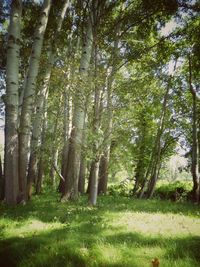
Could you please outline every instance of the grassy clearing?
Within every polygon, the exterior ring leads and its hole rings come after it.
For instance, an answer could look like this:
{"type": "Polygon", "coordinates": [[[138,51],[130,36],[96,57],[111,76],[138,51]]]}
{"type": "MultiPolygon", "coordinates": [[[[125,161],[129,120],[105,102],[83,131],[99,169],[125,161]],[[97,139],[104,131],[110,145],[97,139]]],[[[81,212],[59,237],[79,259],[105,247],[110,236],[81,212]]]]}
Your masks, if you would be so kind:
{"type": "Polygon", "coordinates": [[[103,267],[107,266],[118,267],[145,267],[151,266],[151,259],[157,257],[160,259],[161,267],[173,266],[178,267],[196,267],[200,266],[200,207],[191,204],[181,203],[175,204],[167,201],[149,200],[136,200],[120,197],[114,197],[108,196],[100,197],[98,207],[93,208],[87,206],[87,200],[84,196],[76,203],[59,203],[57,195],[53,193],[35,197],[26,206],[12,207],[7,208],[3,204],[0,208],[1,219],[0,220],[0,266],[4,267],[15,266],[25,267],[42,266],[93,267],[98,266],[103,267]]]}

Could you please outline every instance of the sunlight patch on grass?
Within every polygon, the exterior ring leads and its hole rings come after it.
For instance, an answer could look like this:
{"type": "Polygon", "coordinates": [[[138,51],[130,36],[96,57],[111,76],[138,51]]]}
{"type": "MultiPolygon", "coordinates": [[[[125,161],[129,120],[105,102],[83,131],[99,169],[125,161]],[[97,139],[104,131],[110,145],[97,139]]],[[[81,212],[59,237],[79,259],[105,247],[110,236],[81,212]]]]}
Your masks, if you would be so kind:
{"type": "Polygon", "coordinates": [[[71,202],[63,204],[48,196],[35,199],[30,203],[25,206],[20,206],[16,208],[9,208],[2,206],[3,215],[0,220],[0,266],[6,266],[7,259],[10,259],[10,266],[28,267],[52,267],[56,266],[79,267],[150,267],[152,258],[158,257],[162,267],[199,267],[200,260],[198,250],[200,243],[200,228],[199,207],[188,204],[183,204],[167,202],[160,202],[155,200],[149,201],[133,201],[127,198],[121,198],[115,199],[104,196],[99,201],[99,206],[92,208],[87,206],[87,202],[85,198],[81,198],[79,203],[71,202]]]}
{"type": "Polygon", "coordinates": [[[1,226],[5,226],[3,228],[3,235],[7,237],[7,238],[12,237],[26,237],[36,235],[42,233],[40,232],[50,231],[55,229],[59,229],[63,227],[63,224],[59,223],[61,222],[45,223],[36,219],[29,219],[28,221],[21,223],[23,222],[16,222],[18,221],[13,222],[13,221],[6,219],[8,220],[2,220],[1,222],[1,226]]]}
{"type": "Polygon", "coordinates": [[[121,261],[122,257],[120,248],[118,247],[120,246],[114,246],[110,244],[98,244],[95,249],[97,250],[100,255],[100,260],[105,263],[116,263],[120,261],[121,261]]]}
{"type": "Polygon", "coordinates": [[[125,212],[119,213],[113,221],[112,225],[116,227],[123,227],[123,231],[131,231],[136,232],[147,235],[156,235],[168,237],[193,235],[200,236],[200,219],[199,219],[177,214],[165,213],[167,214],[154,213],[148,214],[150,213],[138,212],[125,212]]]}

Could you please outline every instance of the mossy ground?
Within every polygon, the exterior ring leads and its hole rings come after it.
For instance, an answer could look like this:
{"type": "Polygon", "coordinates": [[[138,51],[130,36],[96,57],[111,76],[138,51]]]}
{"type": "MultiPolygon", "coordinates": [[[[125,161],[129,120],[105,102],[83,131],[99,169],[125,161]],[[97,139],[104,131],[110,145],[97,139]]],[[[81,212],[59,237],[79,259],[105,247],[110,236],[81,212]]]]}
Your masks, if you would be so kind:
{"type": "Polygon", "coordinates": [[[92,267],[96,266],[105,267],[145,267],[151,266],[151,260],[155,257],[159,258],[161,267],[173,266],[176,267],[200,267],[200,206],[187,203],[173,203],[169,201],[149,200],[137,200],[124,197],[119,197],[105,196],[99,197],[97,207],[92,207],[88,206],[86,197],[81,197],[78,202],[59,203],[59,195],[52,193],[46,193],[40,196],[34,196],[32,200],[24,206],[8,207],[1,205],[0,210],[0,266],[5,267],[12,267],[17,266],[24,267],[43,266],[92,267]]]}

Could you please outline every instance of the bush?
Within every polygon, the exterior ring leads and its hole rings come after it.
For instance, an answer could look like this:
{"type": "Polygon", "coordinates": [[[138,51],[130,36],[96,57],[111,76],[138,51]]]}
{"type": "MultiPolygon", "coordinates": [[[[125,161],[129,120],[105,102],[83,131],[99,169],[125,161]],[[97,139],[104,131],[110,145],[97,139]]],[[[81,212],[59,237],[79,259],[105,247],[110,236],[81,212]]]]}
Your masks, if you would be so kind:
{"type": "Polygon", "coordinates": [[[114,196],[130,196],[130,194],[131,190],[130,190],[133,185],[132,184],[132,180],[128,178],[124,180],[118,184],[114,184],[109,186],[108,189],[108,194],[114,196]]]}
{"type": "Polygon", "coordinates": [[[154,197],[161,199],[163,199],[175,201],[187,200],[187,197],[191,190],[191,184],[187,182],[182,182],[178,181],[164,185],[162,185],[155,189],[154,197]]]}

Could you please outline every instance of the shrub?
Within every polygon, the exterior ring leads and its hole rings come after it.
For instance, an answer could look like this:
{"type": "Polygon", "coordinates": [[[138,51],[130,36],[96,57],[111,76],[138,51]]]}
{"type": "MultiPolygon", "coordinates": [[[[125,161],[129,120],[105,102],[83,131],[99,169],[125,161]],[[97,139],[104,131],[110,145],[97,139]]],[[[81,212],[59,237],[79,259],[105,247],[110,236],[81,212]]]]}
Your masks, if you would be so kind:
{"type": "Polygon", "coordinates": [[[108,194],[114,196],[130,196],[130,190],[131,192],[130,188],[132,187],[132,180],[128,178],[122,181],[118,184],[114,184],[109,186],[108,189],[108,194]]]}
{"type": "Polygon", "coordinates": [[[156,188],[154,195],[154,197],[161,199],[165,199],[175,201],[186,200],[189,193],[190,193],[191,189],[191,184],[187,182],[176,181],[176,182],[171,183],[159,186],[160,187],[156,188]]]}

